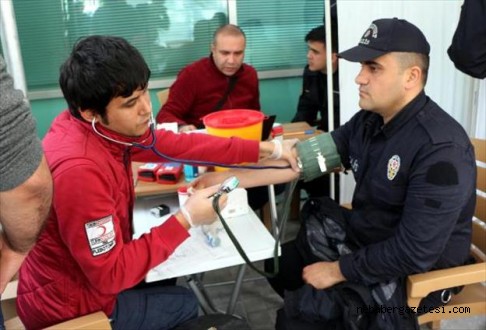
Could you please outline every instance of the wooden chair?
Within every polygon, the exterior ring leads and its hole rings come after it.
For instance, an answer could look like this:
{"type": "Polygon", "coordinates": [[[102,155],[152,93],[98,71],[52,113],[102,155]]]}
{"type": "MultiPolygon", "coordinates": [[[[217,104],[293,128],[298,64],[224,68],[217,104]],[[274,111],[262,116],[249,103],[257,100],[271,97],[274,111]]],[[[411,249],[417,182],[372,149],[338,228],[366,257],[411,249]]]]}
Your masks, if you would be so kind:
{"type": "Polygon", "coordinates": [[[470,139],[475,147],[478,174],[477,179],[477,202],[472,226],[473,228],[471,252],[476,260],[475,264],[428,272],[409,276],[407,282],[408,306],[413,307],[419,306],[421,300],[431,292],[452,287],[465,286],[459,294],[453,296],[450,302],[441,309],[441,313],[429,313],[422,315],[418,318],[419,324],[427,323],[433,329],[439,329],[441,320],[445,319],[460,318],[476,315],[486,314],[486,286],[482,283],[486,282],[486,140],[474,139],[470,139]]]}
{"type": "MultiPolygon", "coordinates": [[[[5,324],[6,330],[26,330],[20,319],[17,315],[15,306],[15,302],[17,295],[18,280],[12,280],[8,285],[1,297],[1,304],[5,320],[5,324]]],[[[78,329],[86,330],[91,329],[110,330],[111,326],[108,318],[103,312],[99,311],[54,325],[48,328],[53,330],[60,329],[78,329]]]]}
{"type": "Polygon", "coordinates": [[[162,107],[166,102],[168,98],[169,94],[169,89],[165,89],[165,90],[160,91],[156,94],[160,104],[160,107],[162,107]]]}

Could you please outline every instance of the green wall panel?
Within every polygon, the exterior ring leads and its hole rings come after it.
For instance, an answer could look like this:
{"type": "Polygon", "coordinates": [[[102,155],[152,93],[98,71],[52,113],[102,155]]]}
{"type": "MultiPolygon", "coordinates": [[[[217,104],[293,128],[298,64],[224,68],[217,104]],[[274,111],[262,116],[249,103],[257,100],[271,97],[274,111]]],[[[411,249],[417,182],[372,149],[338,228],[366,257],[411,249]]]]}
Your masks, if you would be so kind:
{"type": "Polygon", "coordinates": [[[290,122],[295,114],[297,107],[298,98],[302,89],[301,84],[301,77],[291,77],[293,78],[277,79],[268,79],[260,81],[260,101],[263,112],[268,115],[277,115],[276,121],[282,123],[290,122]]]}
{"type": "Polygon", "coordinates": [[[51,99],[39,100],[31,101],[31,107],[33,114],[36,119],[37,123],[37,132],[39,137],[42,138],[48,130],[54,118],[63,110],[67,108],[67,104],[64,99],[51,99]]]}

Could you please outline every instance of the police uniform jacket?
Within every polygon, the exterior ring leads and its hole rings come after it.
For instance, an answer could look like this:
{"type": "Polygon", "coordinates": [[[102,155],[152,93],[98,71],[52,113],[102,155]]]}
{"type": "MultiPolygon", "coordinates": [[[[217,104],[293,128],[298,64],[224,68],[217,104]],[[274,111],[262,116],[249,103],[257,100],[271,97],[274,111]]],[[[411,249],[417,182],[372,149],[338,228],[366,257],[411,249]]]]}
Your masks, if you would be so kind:
{"type": "Polygon", "coordinates": [[[343,274],[348,280],[368,284],[378,283],[415,273],[463,264],[468,257],[471,238],[471,221],[475,205],[475,190],[476,172],[474,150],[466,133],[458,123],[422,92],[384,126],[381,115],[362,110],[332,134],[345,169],[352,169],[356,182],[352,205],[353,209],[348,234],[361,249],[340,258],[340,267],[343,274]]]}

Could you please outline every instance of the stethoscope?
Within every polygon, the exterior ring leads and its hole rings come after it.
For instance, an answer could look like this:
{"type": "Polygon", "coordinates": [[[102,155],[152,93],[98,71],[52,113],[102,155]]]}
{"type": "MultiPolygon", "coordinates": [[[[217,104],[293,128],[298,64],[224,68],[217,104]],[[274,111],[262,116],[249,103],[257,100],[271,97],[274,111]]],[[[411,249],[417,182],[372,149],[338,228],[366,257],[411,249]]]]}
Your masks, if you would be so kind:
{"type": "Polygon", "coordinates": [[[157,138],[155,132],[155,121],[152,112],[149,123],[150,136],[148,137],[140,143],[131,142],[127,142],[116,140],[103,134],[96,129],[96,118],[93,117],[91,124],[93,130],[96,134],[109,141],[115,143],[127,146],[128,147],[134,147],[139,148],[145,150],[150,150],[155,153],[159,157],[167,159],[174,162],[184,163],[193,165],[206,166],[215,166],[227,168],[250,169],[287,169],[291,166],[269,166],[247,165],[237,165],[223,164],[215,162],[210,162],[194,160],[175,158],[169,156],[160,152],[156,147],[157,138]],[[151,139],[151,142],[147,144],[144,143],[151,139]]]}
{"type": "MultiPolygon", "coordinates": [[[[158,151],[156,147],[155,121],[152,114],[149,122],[150,136],[148,137],[140,143],[119,141],[109,137],[103,134],[96,129],[96,121],[93,117],[92,124],[93,130],[96,134],[109,141],[129,147],[135,147],[147,150],[151,150],[160,157],[176,162],[193,164],[204,166],[216,166],[228,168],[265,169],[287,169],[291,166],[267,166],[245,165],[230,165],[213,162],[209,162],[181,159],[177,159],[166,155],[158,151]],[[151,142],[148,144],[142,144],[145,142],[151,138],[151,142]]],[[[264,276],[273,277],[278,273],[278,250],[281,234],[285,225],[287,216],[284,213],[283,220],[278,227],[278,233],[280,233],[275,241],[274,256],[273,255],[274,265],[274,273],[269,273],[262,271],[253,265],[253,264],[248,258],[246,254],[236,238],[226,223],[220,212],[219,205],[219,198],[221,194],[214,197],[212,204],[214,209],[221,221],[230,238],[240,255],[251,268],[264,276]]],[[[290,197],[296,183],[295,181],[291,186],[290,197]]],[[[289,206],[287,200],[285,205],[289,206]]]]}

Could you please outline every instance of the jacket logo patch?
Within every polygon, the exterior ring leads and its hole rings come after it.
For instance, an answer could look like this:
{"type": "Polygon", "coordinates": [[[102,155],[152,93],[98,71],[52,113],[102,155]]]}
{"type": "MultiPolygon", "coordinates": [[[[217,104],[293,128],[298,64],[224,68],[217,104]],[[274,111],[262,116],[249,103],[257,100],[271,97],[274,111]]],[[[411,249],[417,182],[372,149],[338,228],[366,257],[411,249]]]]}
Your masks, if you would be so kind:
{"type": "Polygon", "coordinates": [[[356,173],[358,172],[359,166],[358,160],[351,157],[350,158],[350,165],[352,169],[353,172],[356,173]]]}
{"type": "Polygon", "coordinates": [[[389,159],[388,164],[387,173],[387,177],[390,181],[394,179],[396,176],[400,168],[400,158],[398,155],[394,155],[389,159]]]}
{"type": "Polygon", "coordinates": [[[89,222],[85,224],[85,228],[87,236],[91,250],[93,256],[97,256],[107,252],[111,250],[116,244],[115,237],[115,232],[114,228],[113,219],[111,215],[101,219],[89,222]]]}

